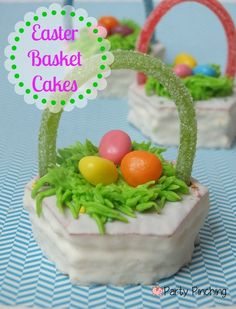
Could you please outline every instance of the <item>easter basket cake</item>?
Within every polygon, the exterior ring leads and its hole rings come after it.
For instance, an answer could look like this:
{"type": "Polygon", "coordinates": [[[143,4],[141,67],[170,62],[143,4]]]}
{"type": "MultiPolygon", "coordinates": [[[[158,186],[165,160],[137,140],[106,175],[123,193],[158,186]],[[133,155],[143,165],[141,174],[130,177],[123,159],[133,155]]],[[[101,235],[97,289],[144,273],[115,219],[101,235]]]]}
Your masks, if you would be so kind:
{"type": "MultiPolygon", "coordinates": [[[[104,27],[107,31],[107,39],[111,42],[111,51],[118,50],[135,50],[137,39],[140,32],[140,26],[136,22],[131,19],[122,19],[120,20],[113,16],[103,16],[98,20],[98,24],[104,27]]],[[[99,98],[127,98],[130,85],[134,82],[135,78],[135,72],[126,69],[122,69],[114,72],[107,78],[107,86],[105,90],[99,94],[99,98]]],[[[155,57],[157,57],[164,60],[165,56],[165,47],[161,42],[156,40],[154,34],[151,41],[148,47],[148,53],[155,57]]],[[[144,0],[145,9],[146,17],[150,12],[153,8],[153,4],[152,1],[148,1],[144,0]]],[[[70,44],[69,50],[77,49],[79,44],[79,39],[71,44],[70,44]]]]}
{"type": "MultiPolygon", "coordinates": [[[[195,59],[191,56],[187,54],[181,54],[176,57],[175,63],[172,69],[181,78],[191,94],[193,98],[198,120],[198,146],[209,148],[229,148],[232,144],[236,135],[236,95],[234,87],[234,80],[236,69],[236,53],[235,26],[233,20],[223,6],[217,0],[196,0],[193,2],[198,2],[206,6],[215,13],[223,25],[227,38],[228,52],[226,72],[224,76],[221,75],[219,66],[215,65],[198,65],[195,59]]],[[[171,100],[170,95],[166,88],[162,86],[156,78],[150,77],[146,77],[140,73],[137,78],[137,82],[132,85],[129,92],[129,99],[130,111],[128,116],[130,123],[139,129],[145,135],[158,144],[167,145],[177,145],[179,138],[178,114],[174,102],[171,100]]],[[[141,32],[137,46],[137,50],[146,53],[150,38],[155,27],[166,13],[176,5],[186,1],[180,0],[166,0],[157,5],[146,21],[141,32]]]]}
{"type": "MultiPolygon", "coordinates": [[[[107,18],[109,21],[110,18],[114,19],[113,24],[111,28],[108,27],[108,37],[107,37],[111,44],[111,50],[135,50],[136,44],[137,39],[140,32],[140,26],[131,20],[118,20],[113,17],[107,16],[99,19],[101,25],[107,28],[107,18]]],[[[108,77],[108,83],[105,91],[100,93],[100,97],[107,98],[118,98],[122,97],[126,98],[128,95],[128,91],[130,86],[134,81],[136,76],[134,71],[129,70],[121,69],[123,70],[116,71],[108,77]]],[[[165,47],[161,42],[152,40],[148,50],[148,53],[155,57],[157,57],[164,60],[165,56],[165,47]]]]}
{"type": "Polygon", "coordinates": [[[169,277],[191,261],[195,240],[207,214],[209,206],[208,189],[191,177],[192,166],[196,149],[197,127],[194,107],[191,97],[180,79],[166,66],[159,59],[133,51],[114,51],[114,61],[111,69],[132,69],[157,78],[170,92],[179,112],[180,124],[180,140],[178,157],[176,163],[165,160],[163,155],[164,149],[156,147],[147,142],[139,143],[132,141],[127,133],[117,130],[110,131],[101,140],[99,148],[88,141],[84,144],[78,142],[70,147],[56,151],[56,139],[61,113],[53,113],[47,108],[43,113],[39,135],[39,176],[29,182],[25,187],[24,204],[30,215],[34,236],[45,255],[52,261],[61,272],[68,275],[73,283],[86,284],[98,283],[105,284],[109,283],[118,285],[143,283],[150,284],[162,278],[169,277]]]}

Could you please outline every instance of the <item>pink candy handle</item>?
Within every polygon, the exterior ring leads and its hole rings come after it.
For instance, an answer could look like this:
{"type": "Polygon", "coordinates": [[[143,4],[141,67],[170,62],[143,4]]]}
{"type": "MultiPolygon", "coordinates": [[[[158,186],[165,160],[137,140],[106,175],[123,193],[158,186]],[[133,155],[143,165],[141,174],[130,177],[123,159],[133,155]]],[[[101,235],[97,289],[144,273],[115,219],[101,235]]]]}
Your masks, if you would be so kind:
{"type": "MultiPolygon", "coordinates": [[[[156,26],[157,26],[160,21],[165,14],[176,5],[185,2],[196,2],[206,6],[218,17],[221,23],[224,28],[226,34],[228,50],[226,72],[225,70],[225,75],[234,79],[236,71],[236,31],[234,23],[231,17],[222,4],[220,4],[218,0],[162,0],[155,8],[151,13],[147,19],[143,27],[141,32],[137,43],[136,50],[143,53],[147,53],[150,41],[156,26]]],[[[137,81],[139,85],[144,84],[146,80],[146,76],[142,73],[138,73],[137,81]]]]}

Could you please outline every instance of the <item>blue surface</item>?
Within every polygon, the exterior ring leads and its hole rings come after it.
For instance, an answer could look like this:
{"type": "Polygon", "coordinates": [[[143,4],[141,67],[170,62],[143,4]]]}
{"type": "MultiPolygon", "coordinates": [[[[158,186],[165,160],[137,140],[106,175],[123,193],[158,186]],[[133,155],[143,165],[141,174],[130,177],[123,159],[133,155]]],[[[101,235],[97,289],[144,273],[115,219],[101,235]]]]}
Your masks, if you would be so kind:
{"type": "MultiPolygon", "coordinates": [[[[236,181],[236,146],[230,150],[198,150],[193,173],[201,182],[209,187],[210,191],[211,206],[209,215],[200,233],[200,244],[195,249],[192,263],[174,276],[158,283],[162,286],[190,288],[196,285],[200,288],[214,287],[227,289],[227,295],[224,299],[220,295],[216,296],[191,295],[189,290],[188,297],[179,296],[152,296],[151,286],[129,286],[125,287],[101,286],[82,287],[71,285],[67,277],[56,271],[54,264],[50,262],[43,256],[32,235],[28,214],[23,210],[22,199],[24,186],[37,172],[37,133],[39,125],[41,112],[32,106],[27,106],[20,97],[15,94],[12,85],[8,84],[6,72],[1,65],[0,104],[1,109],[0,116],[0,304],[46,307],[73,308],[188,308],[204,306],[229,305],[236,304],[236,228],[235,224],[236,214],[236,195],[235,191],[236,181]]],[[[91,101],[85,109],[64,114],[61,123],[58,142],[60,146],[66,146],[79,139],[83,140],[88,138],[97,143],[102,135],[111,128],[119,128],[128,131],[133,139],[142,140],[143,138],[140,133],[128,125],[126,119],[128,111],[127,102],[113,100],[105,101],[97,100],[91,101]]],[[[24,5],[0,4],[1,18],[1,35],[0,39],[1,53],[0,59],[2,64],[4,59],[3,54],[7,36],[12,30],[16,21],[22,17],[25,12],[36,9],[37,5],[33,4],[24,5]]],[[[121,5],[115,4],[110,6],[89,4],[84,5],[91,15],[112,14],[116,12],[119,17],[124,16],[134,18],[140,15],[141,7],[137,3],[128,5],[125,11],[121,5]]],[[[211,40],[218,39],[219,50],[222,46],[223,37],[220,40],[220,30],[209,21],[208,30],[216,35],[211,40]]],[[[176,149],[172,148],[167,151],[167,158],[176,158],[176,149]]],[[[186,29],[190,42],[185,42],[189,47],[196,44],[191,34],[186,29]]],[[[225,54],[215,49],[214,57],[223,59],[225,54]]],[[[165,35],[165,24],[164,21],[160,33],[168,44],[165,35]]],[[[171,49],[170,53],[179,46],[175,40],[170,44],[171,49]]],[[[212,47],[213,43],[206,47],[203,53],[210,57],[209,51],[212,47]]],[[[192,11],[192,15],[200,16],[200,11],[192,11]]],[[[228,5],[235,17],[235,7],[228,5]]],[[[204,34],[200,33],[196,37],[197,41],[204,34]]],[[[173,38],[172,28],[168,33],[173,38]]],[[[201,16],[201,27],[205,27],[201,16]]]]}

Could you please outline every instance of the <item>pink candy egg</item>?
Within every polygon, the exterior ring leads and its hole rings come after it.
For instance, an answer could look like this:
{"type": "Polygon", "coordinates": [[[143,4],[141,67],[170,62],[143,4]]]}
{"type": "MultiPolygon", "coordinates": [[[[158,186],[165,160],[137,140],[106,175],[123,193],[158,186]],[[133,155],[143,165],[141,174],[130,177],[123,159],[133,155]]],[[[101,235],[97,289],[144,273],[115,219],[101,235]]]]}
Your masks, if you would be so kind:
{"type": "Polygon", "coordinates": [[[112,130],[108,132],[102,137],[99,147],[99,152],[100,156],[104,158],[112,161],[116,164],[119,164],[124,156],[129,152],[130,152],[132,147],[132,143],[130,138],[128,134],[123,131],[119,130],[112,130]]]}
{"type": "Polygon", "coordinates": [[[192,69],[188,66],[185,64],[178,64],[173,68],[173,72],[179,77],[184,78],[188,76],[192,75],[192,69]]]}

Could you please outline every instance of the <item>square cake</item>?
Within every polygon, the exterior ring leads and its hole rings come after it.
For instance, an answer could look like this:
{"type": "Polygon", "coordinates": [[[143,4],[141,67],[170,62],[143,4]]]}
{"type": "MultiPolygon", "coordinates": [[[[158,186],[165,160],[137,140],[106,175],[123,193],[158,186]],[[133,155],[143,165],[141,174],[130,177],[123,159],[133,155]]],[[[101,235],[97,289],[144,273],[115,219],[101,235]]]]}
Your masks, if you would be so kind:
{"type": "MultiPolygon", "coordinates": [[[[179,123],[177,110],[173,101],[165,97],[151,96],[147,96],[144,87],[141,85],[134,84],[130,87],[129,100],[129,111],[128,120],[146,136],[150,138],[153,142],[164,145],[177,145],[179,140],[179,123]]],[[[234,142],[236,135],[236,91],[232,95],[224,98],[214,98],[207,100],[203,100],[194,102],[196,109],[198,124],[198,146],[208,148],[229,148],[234,142]]]]}

